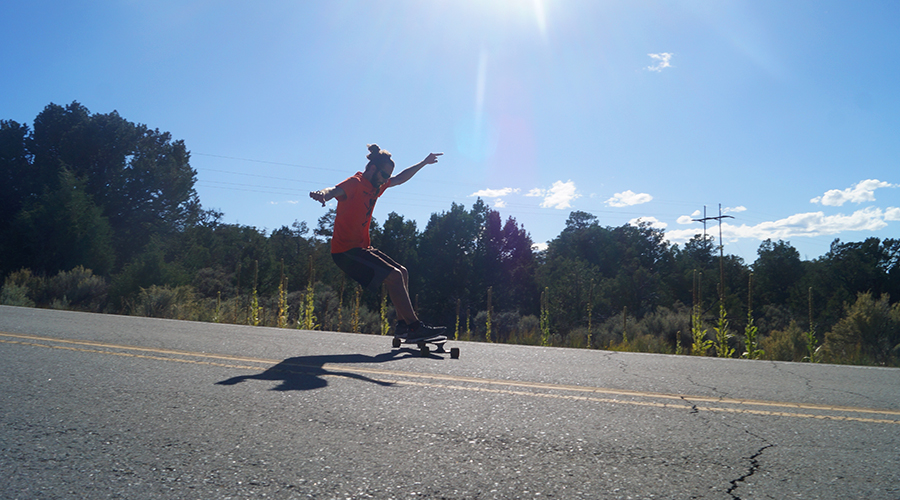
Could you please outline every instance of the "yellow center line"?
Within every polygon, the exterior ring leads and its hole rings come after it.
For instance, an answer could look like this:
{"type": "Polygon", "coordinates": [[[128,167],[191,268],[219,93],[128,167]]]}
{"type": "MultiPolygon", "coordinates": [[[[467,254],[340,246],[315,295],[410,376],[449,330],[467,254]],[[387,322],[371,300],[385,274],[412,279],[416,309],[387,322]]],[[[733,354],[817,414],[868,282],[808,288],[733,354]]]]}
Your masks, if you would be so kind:
{"type": "Polygon", "coordinates": [[[401,385],[545,398],[549,398],[697,411],[719,412],[858,422],[900,424],[900,420],[867,418],[860,417],[707,406],[699,406],[695,403],[702,403],[785,408],[804,410],[872,414],[887,416],[900,416],[900,410],[878,409],[857,407],[696,396],[534,382],[494,379],[352,367],[337,363],[327,363],[320,365],[297,363],[285,363],[281,360],[122,345],[82,340],[73,340],[12,333],[0,331],[0,337],[22,339],[18,341],[0,339],[0,343],[15,344],[164,361],[169,361],[247,370],[266,369],[261,366],[232,364],[236,362],[270,366],[280,365],[279,371],[291,372],[290,368],[304,369],[313,368],[326,373],[316,373],[317,376],[340,376],[327,371],[369,375],[375,377],[400,377],[401,379],[382,378],[377,381],[401,385]],[[594,395],[617,396],[650,399],[674,400],[681,403],[626,400],[594,395]],[[545,391],[556,391],[564,394],[495,388],[497,386],[545,391]],[[223,362],[156,356],[151,354],[218,360],[223,362]],[[133,352],[116,352],[71,346],[80,346],[133,352]],[[63,345],[50,345],[37,342],[50,342],[63,345]],[[429,381],[415,381],[402,379],[416,379],[429,381]],[[476,385],[449,385],[448,383],[476,385]]]}
{"type": "MultiPolygon", "coordinates": [[[[540,393],[509,390],[460,386],[454,386],[397,380],[393,381],[384,380],[384,381],[402,385],[410,385],[435,388],[443,388],[472,391],[556,399],[576,400],[614,404],[620,404],[671,409],[679,409],[695,411],[723,412],[741,414],[750,414],[766,416],[778,416],[796,418],[809,418],[823,420],[846,421],[870,423],[900,424],[900,420],[880,419],[833,415],[810,414],[787,412],[779,412],[741,408],[725,408],[642,401],[628,401],[616,399],[548,393],[540,393]]],[[[881,413],[878,411],[869,411],[875,413],[881,413]]]]}

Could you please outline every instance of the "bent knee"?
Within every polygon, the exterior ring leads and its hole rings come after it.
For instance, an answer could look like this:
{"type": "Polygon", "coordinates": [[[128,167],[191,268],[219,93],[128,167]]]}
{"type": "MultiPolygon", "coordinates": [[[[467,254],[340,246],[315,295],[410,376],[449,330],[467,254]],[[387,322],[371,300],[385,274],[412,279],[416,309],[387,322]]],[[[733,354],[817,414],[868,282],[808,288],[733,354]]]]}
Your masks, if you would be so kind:
{"type": "Polygon", "coordinates": [[[395,268],[390,272],[385,280],[386,283],[390,284],[396,282],[401,282],[404,278],[405,273],[405,269],[401,268],[395,268]]]}

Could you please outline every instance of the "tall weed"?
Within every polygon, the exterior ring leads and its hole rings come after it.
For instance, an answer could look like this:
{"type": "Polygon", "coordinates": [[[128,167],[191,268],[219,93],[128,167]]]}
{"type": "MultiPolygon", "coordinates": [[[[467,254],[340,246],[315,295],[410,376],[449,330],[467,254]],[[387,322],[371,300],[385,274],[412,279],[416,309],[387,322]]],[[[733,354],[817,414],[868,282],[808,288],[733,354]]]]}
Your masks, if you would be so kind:
{"type": "Polygon", "coordinates": [[[733,357],[735,349],[730,346],[730,341],[733,337],[733,335],[730,331],[725,307],[723,303],[720,303],[718,320],[714,330],[716,333],[715,347],[718,357],[728,358],[733,357]]]}

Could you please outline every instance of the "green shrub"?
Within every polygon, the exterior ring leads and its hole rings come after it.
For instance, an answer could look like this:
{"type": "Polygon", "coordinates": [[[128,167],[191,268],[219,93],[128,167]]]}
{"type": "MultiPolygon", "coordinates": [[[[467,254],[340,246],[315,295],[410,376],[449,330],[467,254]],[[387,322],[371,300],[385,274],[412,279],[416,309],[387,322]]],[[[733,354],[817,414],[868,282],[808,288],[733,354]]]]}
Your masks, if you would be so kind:
{"type": "Polygon", "coordinates": [[[780,330],[774,330],[760,342],[766,354],[765,359],[784,361],[801,361],[807,352],[806,339],[804,330],[798,325],[796,321],[791,321],[787,328],[780,330]]]}
{"type": "Polygon", "coordinates": [[[511,333],[507,341],[510,343],[525,345],[541,345],[542,339],[542,335],[540,319],[534,315],[527,315],[519,318],[517,326],[511,333]]]}
{"type": "Polygon", "coordinates": [[[185,285],[172,288],[165,286],[153,285],[148,288],[141,288],[134,302],[128,310],[131,315],[150,317],[186,320],[194,320],[199,318],[199,314],[195,304],[193,287],[185,285]]]}
{"type": "Polygon", "coordinates": [[[609,346],[609,350],[624,352],[642,352],[647,353],[670,354],[674,354],[674,347],[661,336],[643,333],[630,333],[627,342],[613,343],[609,346]]]}
{"type": "Polygon", "coordinates": [[[35,302],[28,297],[28,288],[8,282],[1,287],[0,292],[0,305],[16,306],[23,307],[35,307],[35,302]]]}
{"type": "Polygon", "coordinates": [[[47,281],[47,285],[44,291],[46,297],[46,301],[56,308],[81,310],[95,312],[100,312],[106,303],[107,283],[103,277],[94,275],[92,271],[81,266],[77,266],[70,271],[62,271],[47,281]]]}
{"type": "Polygon", "coordinates": [[[900,360],[900,303],[890,305],[889,297],[886,293],[876,300],[870,292],[859,293],[854,304],[846,307],[846,315],[825,335],[824,356],[829,362],[862,364],[897,365],[900,360]]]}

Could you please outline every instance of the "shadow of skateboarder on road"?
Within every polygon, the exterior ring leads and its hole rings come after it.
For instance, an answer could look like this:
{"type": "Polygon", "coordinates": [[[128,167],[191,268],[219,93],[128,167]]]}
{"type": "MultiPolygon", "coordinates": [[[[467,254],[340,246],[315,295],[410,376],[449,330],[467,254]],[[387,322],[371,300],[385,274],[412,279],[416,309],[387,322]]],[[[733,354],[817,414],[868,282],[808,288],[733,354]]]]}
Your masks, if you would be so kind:
{"type": "Polygon", "coordinates": [[[327,386],[326,376],[337,376],[370,382],[384,386],[389,386],[394,384],[373,379],[357,373],[326,370],[325,365],[368,363],[381,363],[399,359],[406,356],[397,357],[401,354],[409,354],[402,351],[392,351],[394,352],[370,356],[358,354],[338,355],[304,356],[289,358],[273,366],[258,374],[238,376],[215,383],[218,385],[234,385],[249,380],[280,381],[279,385],[270,389],[276,391],[297,391],[319,389],[327,386]]]}

